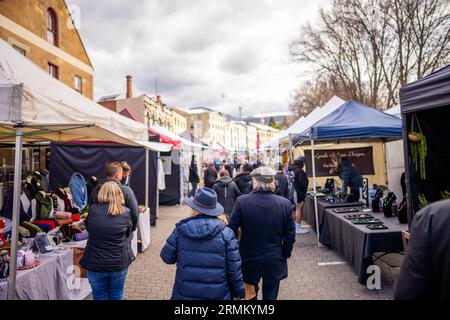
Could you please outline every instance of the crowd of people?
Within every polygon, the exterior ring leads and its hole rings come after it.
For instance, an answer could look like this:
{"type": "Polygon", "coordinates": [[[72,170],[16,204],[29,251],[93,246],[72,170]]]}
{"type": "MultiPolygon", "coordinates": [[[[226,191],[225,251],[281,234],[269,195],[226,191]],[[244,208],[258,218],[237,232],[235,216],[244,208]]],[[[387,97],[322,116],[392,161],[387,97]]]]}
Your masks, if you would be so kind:
{"type": "MultiPolygon", "coordinates": [[[[260,167],[250,173],[246,172],[249,168],[243,168],[244,174],[249,173],[250,181],[240,189],[230,176],[225,167],[219,174],[220,178],[213,183],[198,190],[193,197],[184,202],[194,210],[192,216],[179,222],[161,252],[161,257],[166,264],[178,264],[173,290],[172,299],[179,300],[257,299],[260,290],[259,285],[262,279],[262,299],[276,301],[281,280],[287,278],[287,261],[290,257],[296,237],[292,203],[287,199],[275,194],[277,187],[274,170],[267,167],[260,167]]],[[[205,172],[205,177],[211,175],[211,165],[205,172]]]]}

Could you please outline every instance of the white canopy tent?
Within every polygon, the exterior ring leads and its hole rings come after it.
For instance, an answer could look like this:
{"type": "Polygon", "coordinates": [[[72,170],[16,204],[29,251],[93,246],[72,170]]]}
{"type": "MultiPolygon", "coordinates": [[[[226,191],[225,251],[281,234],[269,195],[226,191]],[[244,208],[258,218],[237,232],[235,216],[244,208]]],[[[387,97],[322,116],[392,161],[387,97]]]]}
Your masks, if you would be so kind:
{"type": "Polygon", "coordinates": [[[189,147],[202,149],[206,148],[206,147],[200,144],[194,143],[174,133],[163,127],[156,125],[154,125],[150,128],[157,132],[173,140],[177,141],[181,141],[181,142],[184,147],[189,147]]]}
{"type": "MultiPolygon", "coordinates": [[[[8,285],[8,299],[15,299],[16,271],[19,217],[21,185],[22,181],[22,143],[27,142],[78,141],[107,141],[146,148],[148,158],[148,150],[159,151],[165,150],[171,146],[148,142],[148,132],[146,127],[106,109],[78,93],[52,77],[29,60],[21,55],[4,41],[0,39],[0,143],[15,142],[14,196],[10,275],[8,285]]],[[[146,181],[146,190],[148,190],[148,181],[146,181]]],[[[147,171],[149,170],[147,161],[147,171]]]]}
{"type": "Polygon", "coordinates": [[[291,137],[295,135],[303,132],[307,130],[319,121],[330,114],[341,106],[346,102],[337,96],[333,96],[323,107],[319,107],[315,108],[312,112],[305,117],[302,117],[298,120],[289,128],[281,132],[277,138],[272,140],[264,146],[267,148],[274,148],[278,147],[279,143],[287,139],[291,140],[291,137]]]}

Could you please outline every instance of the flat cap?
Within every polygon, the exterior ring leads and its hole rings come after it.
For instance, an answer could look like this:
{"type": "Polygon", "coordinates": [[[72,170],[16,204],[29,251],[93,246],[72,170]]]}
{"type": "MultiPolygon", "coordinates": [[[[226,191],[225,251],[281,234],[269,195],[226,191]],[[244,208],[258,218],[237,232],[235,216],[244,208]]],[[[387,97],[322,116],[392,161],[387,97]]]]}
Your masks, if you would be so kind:
{"type": "Polygon", "coordinates": [[[268,183],[273,182],[276,173],[269,167],[262,167],[258,168],[251,173],[251,176],[257,180],[260,181],[268,183]]]}

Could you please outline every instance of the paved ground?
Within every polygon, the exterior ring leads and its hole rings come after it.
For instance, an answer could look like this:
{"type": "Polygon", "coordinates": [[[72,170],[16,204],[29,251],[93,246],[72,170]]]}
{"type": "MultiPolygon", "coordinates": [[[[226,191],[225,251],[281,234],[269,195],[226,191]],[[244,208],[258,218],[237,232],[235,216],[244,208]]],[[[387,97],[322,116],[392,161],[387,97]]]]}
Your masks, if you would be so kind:
{"type": "MultiPolygon", "coordinates": [[[[289,278],[282,282],[279,298],[285,300],[306,300],[310,299],[319,300],[329,299],[362,300],[370,299],[371,300],[392,299],[392,289],[393,283],[398,273],[399,268],[393,268],[382,262],[378,263],[382,270],[382,289],[373,291],[357,283],[357,276],[350,265],[346,264],[336,265],[319,266],[318,263],[339,262],[344,262],[335,252],[326,248],[318,248],[314,232],[297,238],[292,257],[289,262],[289,278]]],[[[169,266],[164,264],[159,257],[160,251],[178,221],[188,216],[189,209],[185,207],[162,207],[160,211],[157,226],[152,229],[150,248],[144,253],[139,255],[135,263],[131,266],[126,286],[126,299],[133,300],[165,300],[170,299],[172,287],[175,275],[175,266],[169,266]]],[[[396,256],[386,258],[391,266],[399,262],[396,256]]]]}

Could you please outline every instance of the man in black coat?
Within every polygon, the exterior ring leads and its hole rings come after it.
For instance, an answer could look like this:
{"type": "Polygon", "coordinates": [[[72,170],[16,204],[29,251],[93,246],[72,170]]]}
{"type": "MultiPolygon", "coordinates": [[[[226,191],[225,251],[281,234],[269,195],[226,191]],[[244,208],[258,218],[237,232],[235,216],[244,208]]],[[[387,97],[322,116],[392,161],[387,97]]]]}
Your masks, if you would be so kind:
{"type": "Polygon", "coordinates": [[[132,222],[133,232],[137,229],[139,218],[139,206],[137,200],[133,191],[130,187],[124,186],[121,183],[123,170],[121,164],[117,162],[112,162],[107,164],[105,168],[106,174],[106,180],[101,180],[98,184],[93,190],[91,194],[90,201],[90,206],[99,203],[98,198],[98,193],[105,182],[114,181],[120,186],[124,196],[125,202],[124,206],[130,210],[130,213],[132,222]]]}
{"type": "Polygon", "coordinates": [[[214,167],[214,165],[213,163],[209,163],[207,168],[204,173],[204,186],[211,189],[213,188],[214,184],[218,178],[218,174],[214,167]]]}
{"type": "Polygon", "coordinates": [[[414,219],[411,231],[411,237],[409,242],[408,249],[394,292],[395,300],[440,299],[450,300],[450,200],[447,200],[434,203],[417,213],[414,219]]]}
{"type": "Polygon", "coordinates": [[[238,229],[241,228],[240,249],[242,260],[242,271],[244,278],[244,282],[255,287],[257,292],[259,291],[258,283],[263,279],[263,300],[277,300],[280,281],[288,277],[287,260],[291,255],[295,238],[295,227],[292,208],[290,201],[274,194],[275,188],[274,178],[275,174],[271,168],[262,167],[252,172],[253,190],[250,194],[241,196],[236,201],[229,226],[238,237],[238,229]]]}

